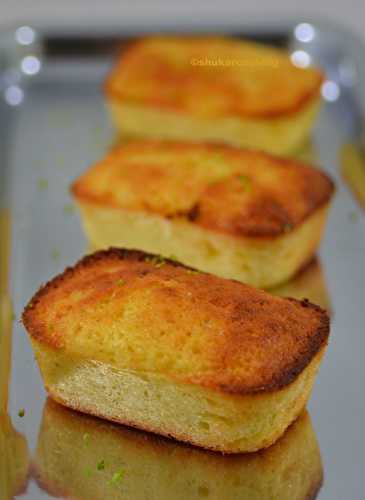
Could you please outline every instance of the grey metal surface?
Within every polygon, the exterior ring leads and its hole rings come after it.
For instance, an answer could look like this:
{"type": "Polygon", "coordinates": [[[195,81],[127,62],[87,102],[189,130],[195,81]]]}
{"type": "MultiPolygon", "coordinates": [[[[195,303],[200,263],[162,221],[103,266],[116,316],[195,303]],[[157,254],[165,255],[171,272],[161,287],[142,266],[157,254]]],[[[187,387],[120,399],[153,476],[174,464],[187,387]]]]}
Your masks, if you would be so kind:
{"type": "MultiPolygon", "coordinates": [[[[114,138],[105,108],[100,86],[110,63],[109,47],[105,44],[105,54],[91,52],[87,58],[41,56],[42,68],[31,77],[16,77],[25,98],[17,105],[10,105],[3,99],[6,83],[2,78],[0,115],[1,133],[1,156],[0,171],[2,204],[10,208],[12,226],[10,284],[15,313],[18,320],[23,306],[39,286],[79,258],[87,249],[76,212],[70,212],[69,183],[92,162],[100,157],[114,138]]],[[[361,120],[360,106],[365,103],[365,50],[349,33],[331,27],[317,25],[315,38],[310,42],[291,39],[294,50],[305,50],[324,64],[332,81],[339,85],[340,93],[337,100],[325,103],[315,131],[314,138],[322,166],[336,180],[337,192],[330,215],[328,227],[320,252],[333,308],[330,344],[318,378],[309,408],[319,441],[324,465],[325,481],[318,498],[322,500],[356,500],[364,498],[365,446],[365,361],[365,218],[339,176],[338,153],[345,138],[357,135],[361,120]],[[342,80],[341,64],[352,68],[352,79],[342,80]]],[[[22,326],[17,320],[14,324],[9,413],[16,428],[26,436],[32,454],[35,449],[45,394],[29,342],[22,326]],[[19,408],[26,408],[25,418],[18,417],[19,408]]],[[[47,498],[31,477],[24,498],[31,500],[47,498]]],[[[10,39],[5,44],[4,37],[0,41],[0,66],[12,46],[10,39]]],[[[291,35],[293,26],[274,30],[276,34],[291,35]]]]}

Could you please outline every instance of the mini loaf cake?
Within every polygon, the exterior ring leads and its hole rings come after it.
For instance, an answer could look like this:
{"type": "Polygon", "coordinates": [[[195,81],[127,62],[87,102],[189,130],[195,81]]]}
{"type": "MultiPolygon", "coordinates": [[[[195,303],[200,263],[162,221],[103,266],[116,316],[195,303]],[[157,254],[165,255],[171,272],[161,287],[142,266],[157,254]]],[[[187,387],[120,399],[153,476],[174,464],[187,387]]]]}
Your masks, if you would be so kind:
{"type": "Polygon", "coordinates": [[[113,120],[122,138],[147,138],[194,141],[223,142],[237,146],[261,149],[278,154],[292,153],[307,139],[319,109],[321,85],[323,81],[323,73],[315,68],[299,68],[292,63],[289,53],[283,50],[238,39],[219,37],[157,36],[143,39],[133,44],[122,53],[106,81],[105,92],[113,120]]]}
{"type": "Polygon", "coordinates": [[[93,250],[111,247],[136,248],[168,257],[172,256],[186,265],[224,277],[236,279],[261,288],[270,288],[288,280],[311,259],[320,241],[333,189],[332,181],[323,173],[312,167],[259,152],[244,150],[228,146],[150,141],[128,143],[117,148],[79,177],[72,187],[72,193],[80,209],[85,231],[93,250]]]}
{"type": "Polygon", "coordinates": [[[329,335],[329,319],[324,311],[306,301],[276,297],[241,283],[201,273],[171,261],[137,251],[111,249],[88,256],[40,289],[26,307],[23,317],[49,395],[61,404],[80,411],[177,439],[208,449],[229,453],[249,452],[267,447],[276,441],[303,410],[310,394],[329,335]]]}
{"type": "Polygon", "coordinates": [[[48,400],[44,410],[34,465],[37,480],[41,488],[52,495],[69,498],[101,500],[109,499],[120,500],[199,500],[206,498],[213,500],[313,500],[321,485],[323,473],[319,448],[309,415],[305,411],[277,443],[263,452],[231,456],[223,456],[181,444],[159,437],[119,426],[72,411],[48,400]]]}

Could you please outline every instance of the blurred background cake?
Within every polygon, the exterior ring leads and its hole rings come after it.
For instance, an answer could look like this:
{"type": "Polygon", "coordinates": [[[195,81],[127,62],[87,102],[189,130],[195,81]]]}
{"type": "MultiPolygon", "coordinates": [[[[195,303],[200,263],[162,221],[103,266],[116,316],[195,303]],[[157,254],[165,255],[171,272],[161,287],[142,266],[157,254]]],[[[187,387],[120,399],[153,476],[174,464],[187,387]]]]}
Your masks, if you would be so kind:
{"type": "Polygon", "coordinates": [[[306,68],[296,67],[287,51],[238,39],[220,37],[156,36],[140,40],[123,52],[106,81],[105,92],[113,120],[122,138],[149,138],[173,140],[222,142],[236,146],[260,149],[274,153],[287,155],[297,150],[308,137],[318,112],[320,104],[320,90],[323,79],[323,73],[314,67],[306,68]]]}

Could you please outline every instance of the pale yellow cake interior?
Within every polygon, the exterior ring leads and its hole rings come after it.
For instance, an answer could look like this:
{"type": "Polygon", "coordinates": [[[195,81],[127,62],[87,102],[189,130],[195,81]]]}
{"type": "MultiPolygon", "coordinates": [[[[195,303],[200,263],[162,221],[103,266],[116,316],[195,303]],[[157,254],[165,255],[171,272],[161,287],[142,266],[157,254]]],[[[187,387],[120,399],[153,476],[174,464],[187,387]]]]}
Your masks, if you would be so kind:
{"type": "Polygon", "coordinates": [[[279,438],[290,424],[302,411],[309,397],[324,349],[320,350],[310,363],[292,383],[280,390],[255,394],[240,395],[228,394],[192,385],[175,382],[170,378],[158,373],[120,369],[106,363],[71,356],[65,352],[46,347],[33,339],[32,343],[48,393],[57,401],[71,408],[114,421],[128,424],[164,435],[172,435],[179,440],[187,441],[205,448],[234,453],[253,451],[269,446],[279,438]]]}
{"type": "Polygon", "coordinates": [[[293,276],[314,253],[320,241],[327,214],[328,205],[318,210],[294,230],[280,237],[272,238],[236,238],[199,227],[184,219],[172,221],[161,216],[97,205],[80,201],[79,206],[84,229],[93,250],[113,246],[133,249],[135,248],[173,258],[192,267],[226,278],[236,279],[261,288],[270,288],[285,282],[293,276]]]}
{"type": "Polygon", "coordinates": [[[200,142],[223,142],[234,146],[260,149],[274,154],[289,155],[301,146],[309,136],[320,107],[320,99],[316,96],[298,111],[287,115],[270,118],[223,117],[216,119],[207,119],[181,114],[171,111],[145,106],[135,103],[121,101],[109,96],[109,108],[112,119],[122,138],[143,138],[200,142]]]}

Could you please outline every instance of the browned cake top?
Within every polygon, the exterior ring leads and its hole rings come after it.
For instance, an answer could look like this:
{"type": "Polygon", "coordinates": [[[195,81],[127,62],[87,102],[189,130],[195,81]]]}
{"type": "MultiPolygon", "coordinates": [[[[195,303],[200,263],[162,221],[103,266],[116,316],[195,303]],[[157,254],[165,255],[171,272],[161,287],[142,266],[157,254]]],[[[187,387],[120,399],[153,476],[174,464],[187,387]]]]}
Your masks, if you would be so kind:
{"type": "Polygon", "coordinates": [[[108,78],[105,86],[106,94],[125,102],[165,109],[204,118],[213,118],[229,116],[268,118],[292,113],[301,109],[309,100],[318,95],[323,78],[322,74],[318,69],[312,68],[303,69],[295,66],[286,51],[242,40],[219,37],[196,37],[159,36],[143,39],[132,45],[122,54],[108,78]]]}
{"type": "Polygon", "coordinates": [[[279,236],[295,228],[320,207],[328,202],[333,192],[333,184],[325,174],[312,167],[269,155],[263,152],[245,150],[223,145],[182,143],[182,142],[144,141],[130,143],[116,148],[101,161],[87,171],[73,184],[72,191],[77,199],[106,206],[156,214],[172,219],[184,218],[202,227],[235,236],[268,237],[279,236]]]}
{"type": "Polygon", "coordinates": [[[108,363],[117,367],[164,375],[179,382],[194,384],[230,393],[247,393],[275,390],[289,384],[308,364],[326,342],[329,332],[329,318],[323,310],[309,303],[276,297],[241,283],[194,271],[177,263],[137,251],[111,249],[88,256],[40,289],[25,309],[22,320],[33,339],[54,349],[61,349],[76,357],[108,363]]]}

